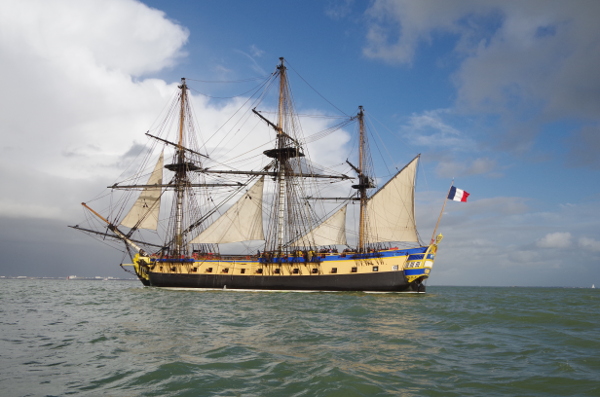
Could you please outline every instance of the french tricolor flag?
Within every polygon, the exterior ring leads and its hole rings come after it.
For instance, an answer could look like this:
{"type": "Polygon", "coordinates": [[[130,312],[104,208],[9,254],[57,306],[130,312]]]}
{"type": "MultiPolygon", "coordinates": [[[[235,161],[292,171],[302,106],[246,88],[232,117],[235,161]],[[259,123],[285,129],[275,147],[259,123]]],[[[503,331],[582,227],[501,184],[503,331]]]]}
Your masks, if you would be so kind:
{"type": "Polygon", "coordinates": [[[448,196],[448,199],[461,202],[466,202],[468,197],[471,194],[463,190],[455,188],[457,187],[452,186],[450,189],[448,196]]]}

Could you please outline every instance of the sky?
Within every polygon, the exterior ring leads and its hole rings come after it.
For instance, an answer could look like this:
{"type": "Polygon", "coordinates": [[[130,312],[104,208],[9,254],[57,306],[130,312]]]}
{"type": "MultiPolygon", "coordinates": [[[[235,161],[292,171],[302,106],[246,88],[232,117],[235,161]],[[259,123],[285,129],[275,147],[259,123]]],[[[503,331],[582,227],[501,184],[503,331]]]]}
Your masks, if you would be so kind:
{"type": "Polygon", "coordinates": [[[296,77],[291,86],[299,109],[330,113],[332,106],[351,116],[361,104],[377,125],[378,148],[392,156],[399,167],[421,152],[417,191],[417,224],[425,242],[432,232],[451,182],[470,193],[468,203],[447,202],[439,230],[444,236],[429,285],[589,287],[600,282],[600,99],[600,33],[598,1],[502,0],[409,1],[401,0],[208,1],[176,0],[5,0],[0,3],[0,177],[0,276],[129,276],[117,266],[125,260],[122,253],[67,227],[84,219],[80,203],[97,196],[122,173],[131,149],[146,142],[143,136],[172,97],[182,76],[189,79],[196,112],[209,132],[240,99],[225,96],[227,89],[206,81],[234,81],[268,76],[283,56],[296,77]],[[326,98],[328,102],[312,103],[314,97],[326,98]]]}

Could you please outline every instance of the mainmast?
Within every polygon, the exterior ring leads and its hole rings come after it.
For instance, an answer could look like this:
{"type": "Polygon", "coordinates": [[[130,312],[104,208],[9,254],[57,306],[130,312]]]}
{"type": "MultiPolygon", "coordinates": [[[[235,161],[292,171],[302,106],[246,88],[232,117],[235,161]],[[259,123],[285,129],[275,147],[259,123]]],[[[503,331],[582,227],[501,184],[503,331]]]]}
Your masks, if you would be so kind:
{"type": "MultiPolygon", "coordinates": [[[[286,69],[284,62],[284,58],[280,58],[280,63],[277,67],[280,81],[279,85],[278,116],[277,126],[265,119],[277,132],[276,141],[276,148],[265,151],[264,154],[270,158],[274,159],[276,164],[275,170],[276,174],[275,179],[277,187],[277,198],[274,210],[275,231],[274,238],[275,242],[274,246],[265,248],[274,250],[280,253],[284,250],[286,239],[290,237],[286,235],[285,230],[289,227],[288,223],[293,222],[293,216],[289,214],[293,211],[288,206],[288,188],[288,180],[294,173],[289,163],[290,158],[304,157],[304,155],[297,146],[291,145],[297,142],[284,130],[292,126],[285,124],[290,112],[286,69]],[[286,222],[286,214],[288,214],[288,218],[286,222]]],[[[256,110],[256,114],[260,115],[256,110]]]]}
{"type": "Polygon", "coordinates": [[[193,171],[201,169],[190,161],[186,160],[185,134],[186,116],[188,109],[187,85],[183,77],[179,88],[181,92],[179,96],[179,128],[177,142],[173,143],[175,147],[175,153],[173,164],[168,164],[164,167],[176,173],[171,183],[175,191],[174,204],[172,215],[174,219],[173,232],[171,255],[185,255],[187,250],[185,245],[184,232],[184,214],[185,196],[186,190],[190,185],[187,175],[188,171],[193,171]]]}
{"type": "MultiPolygon", "coordinates": [[[[285,201],[286,182],[285,173],[285,159],[280,157],[278,175],[277,180],[279,197],[278,202],[277,237],[277,244],[276,242],[277,251],[281,253],[283,249],[284,231],[284,222],[286,202],[285,201]]],[[[284,111],[285,97],[286,68],[284,65],[284,57],[279,58],[281,62],[278,68],[280,77],[279,92],[278,114],[277,135],[277,148],[282,154],[286,143],[286,138],[283,132],[284,111]]]]}
{"type": "Polygon", "coordinates": [[[358,174],[359,184],[351,186],[358,191],[358,197],[360,204],[359,229],[359,234],[358,249],[360,253],[364,250],[366,245],[367,215],[366,216],[368,198],[367,189],[375,187],[372,182],[371,178],[366,174],[367,164],[366,142],[366,138],[364,122],[364,111],[362,106],[359,106],[359,111],[357,115],[357,118],[359,122],[359,163],[358,167],[353,167],[358,174]]]}
{"type": "MultiPolygon", "coordinates": [[[[177,202],[176,223],[175,235],[176,255],[180,255],[184,253],[183,244],[182,228],[183,222],[183,209],[184,191],[183,182],[186,177],[184,167],[178,167],[175,178],[177,202]]],[[[185,78],[182,78],[181,91],[180,113],[179,128],[179,134],[177,158],[179,164],[184,164],[185,160],[184,141],[183,143],[184,135],[185,109],[187,97],[187,88],[185,78]]]]}
{"type": "MultiPolygon", "coordinates": [[[[268,235],[266,236],[265,251],[271,251],[277,255],[292,247],[291,243],[308,234],[313,227],[313,211],[304,204],[307,187],[304,180],[308,178],[350,179],[345,175],[327,175],[313,172],[311,165],[302,159],[305,155],[302,151],[302,144],[297,140],[297,136],[301,135],[301,126],[294,114],[293,103],[287,78],[287,69],[284,63],[284,58],[280,58],[280,62],[274,75],[279,80],[278,113],[276,123],[270,121],[253,108],[252,111],[276,131],[276,140],[274,148],[262,152],[274,161],[268,169],[256,172],[247,172],[247,174],[272,176],[275,182],[274,203],[270,212],[268,235]]],[[[208,172],[243,174],[239,171],[213,171],[207,170],[208,172]]]]}

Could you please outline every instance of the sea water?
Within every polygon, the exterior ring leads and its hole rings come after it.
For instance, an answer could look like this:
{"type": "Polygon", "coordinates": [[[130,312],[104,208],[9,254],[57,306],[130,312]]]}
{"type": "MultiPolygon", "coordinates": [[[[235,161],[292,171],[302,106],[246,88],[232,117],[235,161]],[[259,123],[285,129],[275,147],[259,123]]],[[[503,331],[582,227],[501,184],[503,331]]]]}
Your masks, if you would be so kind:
{"type": "Polygon", "coordinates": [[[429,287],[427,294],[308,293],[289,292],[180,291],[145,288],[135,281],[108,281],[0,279],[0,396],[469,396],[600,396],[600,289],[452,287],[429,287]]]}

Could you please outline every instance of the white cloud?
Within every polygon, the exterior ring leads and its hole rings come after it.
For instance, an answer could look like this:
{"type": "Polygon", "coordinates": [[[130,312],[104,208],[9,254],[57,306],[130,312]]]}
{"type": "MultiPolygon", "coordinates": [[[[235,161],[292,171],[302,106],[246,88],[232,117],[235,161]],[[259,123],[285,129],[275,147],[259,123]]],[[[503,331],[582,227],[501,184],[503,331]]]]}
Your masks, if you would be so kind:
{"type": "Polygon", "coordinates": [[[444,118],[451,112],[446,109],[432,110],[426,111],[421,114],[412,114],[405,125],[401,127],[401,132],[405,137],[416,145],[425,146],[432,148],[439,148],[450,149],[458,151],[469,151],[474,149],[475,143],[462,132],[448,123],[444,118]]]}
{"type": "Polygon", "coordinates": [[[600,252],[600,241],[592,238],[586,237],[581,237],[578,241],[578,245],[582,248],[595,252],[600,252]]]}
{"type": "MultiPolygon", "coordinates": [[[[82,71],[80,67],[96,67],[108,70],[117,70],[128,75],[139,76],[145,73],[157,71],[173,64],[182,54],[181,49],[188,36],[187,30],[167,20],[163,12],[149,7],[135,0],[87,0],[74,2],[69,0],[53,0],[51,3],[43,0],[5,0],[2,7],[3,50],[26,55],[34,55],[47,64],[73,72],[82,71]]],[[[23,62],[17,58],[16,62],[23,62]]]]}
{"type": "Polygon", "coordinates": [[[571,240],[572,238],[571,233],[565,232],[553,232],[555,233],[550,233],[540,239],[536,242],[536,246],[542,248],[567,248],[571,246],[571,240]]]}
{"type": "Polygon", "coordinates": [[[426,147],[427,152],[438,152],[435,156],[439,162],[436,168],[436,175],[442,178],[450,178],[473,175],[484,175],[495,178],[503,175],[496,160],[486,156],[473,158],[473,155],[482,154],[482,150],[474,140],[466,133],[452,125],[452,119],[457,115],[449,109],[427,110],[419,114],[412,114],[404,125],[400,126],[400,134],[413,145],[426,147]]]}
{"type": "Polygon", "coordinates": [[[250,62],[250,68],[260,75],[266,75],[269,73],[263,69],[259,64],[256,59],[261,57],[264,55],[264,51],[260,49],[255,45],[251,45],[249,49],[249,53],[245,51],[236,50],[237,53],[241,54],[247,58],[250,62]]]}
{"type": "MultiPolygon", "coordinates": [[[[598,263],[600,251],[592,249],[600,242],[600,236],[595,219],[589,216],[595,211],[598,203],[560,205],[548,211],[535,211],[540,204],[536,200],[517,197],[502,197],[490,199],[478,199],[472,195],[467,203],[448,202],[438,230],[445,236],[440,246],[431,283],[438,285],[548,285],[576,286],[580,284],[573,274],[589,277],[598,273],[597,267],[589,264],[598,263]],[[572,262],[573,242],[579,246],[580,260],[572,262]],[[585,236],[584,241],[579,236],[585,236]]],[[[426,230],[433,230],[441,204],[439,198],[444,192],[428,193],[425,200],[420,196],[417,217],[422,237],[430,238],[426,230]]]]}
{"type": "Polygon", "coordinates": [[[436,167],[436,174],[441,178],[451,178],[461,176],[477,175],[486,174],[489,176],[497,177],[501,175],[497,170],[498,166],[496,161],[486,157],[476,158],[472,160],[461,160],[463,161],[453,160],[441,159],[436,167]]]}
{"type": "Polygon", "coordinates": [[[329,1],[326,5],[325,10],[325,14],[331,18],[335,20],[341,19],[349,15],[352,11],[352,7],[355,0],[337,0],[333,1],[329,1]]]}
{"type": "MultiPolygon", "coordinates": [[[[0,170],[5,180],[0,215],[69,219],[80,203],[116,180],[129,154],[147,143],[144,134],[157,120],[177,91],[176,84],[144,76],[173,65],[184,55],[183,47],[188,37],[188,30],[168,19],[164,13],[134,0],[35,1],[8,0],[0,3],[0,86],[4,87],[0,100],[0,170]],[[93,181],[96,187],[90,191],[93,181]]],[[[205,96],[191,96],[204,139],[213,134],[244,100],[239,98],[212,104],[205,96]]],[[[257,120],[254,127],[261,126],[247,141],[236,140],[224,141],[230,156],[236,156],[261,142],[268,142],[273,136],[263,122],[257,120]]],[[[341,131],[328,138],[328,144],[343,145],[347,139],[341,131]]],[[[324,122],[314,122],[310,130],[319,131],[326,127],[324,122]]],[[[261,50],[252,46],[253,56],[260,56],[261,50]]],[[[216,137],[208,146],[218,143],[222,137],[216,137]]]]}
{"type": "Polygon", "coordinates": [[[262,57],[265,53],[265,51],[259,48],[255,45],[251,45],[250,50],[252,54],[253,57],[258,58],[262,57]]]}
{"type": "Polygon", "coordinates": [[[133,79],[174,64],[182,54],[182,47],[188,36],[187,30],[165,18],[164,14],[133,0],[39,1],[34,0],[20,1],[7,0],[0,3],[0,84],[2,91],[0,98],[0,168],[4,181],[2,215],[56,218],[65,215],[65,209],[84,197],[75,198],[71,189],[86,189],[88,180],[118,175],[113,168],[143,134],[172,94],[175,87],[157,79],[133,79]]]}
{"type": "Polygon", "coordinates": [[[600,11],[600,2],[591,0],[576,0],[567,2],[539,0],[521,1],[494,0],[483,2],[476,0],[438,1],[376,0],[367,12],[370,22],[364,54],[393,63],[412,63],[419,46],[425,44],[436,45],[437,38],[454,39],[456,44],[452,56],[460,62],[453,78],[457,88],[456,108],[473,114],[477,112],[500,116],[501,130],[493,136],[503,148],[513,151],[523,151],[529,149],[535,137],[551,121],[577,118],[581,126],[580,136],[586,140],[587,146],[574,144],[571,158],[576,159],[577,165],[598,167],[597,156],[592,156],[600,147],[589,128],[596,130],[600,111],[600,76],[597,72],[597,66],[600,62],[600,25],[596,22],[600,11]]]}
{"type": "Polygon", "coordinates": [[[158,113],[173,90],[162,81],[154,79],[134,81],[133,77],[158,70],[176,61],[187,38],[187,31],[166,19],[163,13],[132,0],[88,0],[79,2],[65,1],[4,1],[0,7],[0,81],[4,92],[0,99],[1,140],[2,161],[14,166],[38,169],[56,175],[82,176],[101,173],[100,165],[112,162],[132,145],[134,134],[146,129],[148,119],[153,120],[152,112],[158,113]]]}
{"type": "Polygon", "coordinates": [[[376,58],[381,58],[389,62],[404,63],[411,63],[414,57],[417,46],[422,43],[431,41],[432,35],[435,31],[458,32],[459,28],[456,21],[464,12],[476,6],[476,2],[466,1],[442,2],[436,2],[401,0],[376,0],[366,14],[372,19],[367,38],[369,44],[364,50],[365,55],[376,58]]]}
{"type": "Polygon", "coordinates": [[[519,112],[520,117],[532,110],[539,110],[548,119],[568,116],[596,118],[600,107],[600,98],[591,92],[597,92],[600,82],[596,72],[596,66],[600,60],[600,33],[595,16],[600,12],[600,3],[585,1],[561,2],[529,1],[518,4],[511,2],[496,2],[495,7],[502,15],[501,24],[488,40],[480,42],[463,64],[456,76],[459,87],[459,101],[471,108],[496,111],[500,108],[519,112]]]}
{"type": "Polygon", "coordinates": [[[2,198],[0,200],[0,217],[17,218],[27,217],[40,219],[57,219],[61,214],[60,210],[56,207],[49,207],[43,203],[39,204],[18,202],[2,198]]]}

